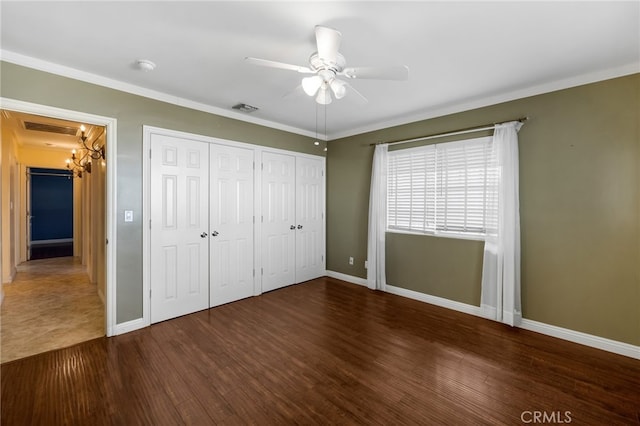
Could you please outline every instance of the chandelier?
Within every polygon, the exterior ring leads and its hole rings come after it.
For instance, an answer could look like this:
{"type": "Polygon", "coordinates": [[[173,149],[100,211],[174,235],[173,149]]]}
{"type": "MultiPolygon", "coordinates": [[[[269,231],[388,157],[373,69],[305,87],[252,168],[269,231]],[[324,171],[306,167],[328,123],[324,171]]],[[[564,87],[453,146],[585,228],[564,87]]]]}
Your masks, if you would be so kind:
{"type": "Polygon", "coordinates": [[[87,145],[87,137],[85,134],[85,126],[81,125],[80,129],[81,133],[80,139],[86,154],[84,154],[89,156],[93,159],[98,159],[100,158],[105,159],[105,152],[104,145],[100,146],[98,142],[101,135],[95,138],[93,142],[87,145]]]}
{"type": "Polygon", "coordinates": [[[105,159],[105,148],[98,143],[101,135],[95,138],[93,142],[87,143],[88,138],[85,133],[86,129],[83,124],[80,128],[81,131],[80,142],[82,146],[79,150],[73,149],[72,151],[71,158],[66,159],[66,167],[70,170],[74,177],[82,178],[82,173],[91,173],[92,160],[105,159]]]}
{"type": "MultiPolygon", "coordinates": [[[[74,177],[82,178],[82,172],[91,173],[91,156],[86,152],[76,155],[77,151],[73,148],[71,158],[66,160],[66,167],[70,170],[74,177]]],[[[83,152],[83,150],[80,151],[83,152]]]]}

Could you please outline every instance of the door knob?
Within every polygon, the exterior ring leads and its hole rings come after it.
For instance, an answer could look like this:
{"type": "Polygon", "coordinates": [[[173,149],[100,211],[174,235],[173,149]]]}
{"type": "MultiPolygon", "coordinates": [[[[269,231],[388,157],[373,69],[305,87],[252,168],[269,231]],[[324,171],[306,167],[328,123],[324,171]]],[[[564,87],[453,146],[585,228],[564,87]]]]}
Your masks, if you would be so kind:
{"type": "Polygon", "coordinates": [[[297,228],[297,229],[301,229],[304,227],[302,225],[298,225],[297,228]]]}
{"type": "Polygon", "coordinates": [[[216,231],[213,231],[212,233],[212,237],[213,235],[214,237],[219,235],[220,234],[216,231]]]}
{"type": "Polygon", "coordinates": [[[205,238],[207,237],[207,233],[205,232],[203,232],[200,234],[201,238],[205,238]]]}
{"type": "Polygon", "coordinates": [[[290,230],[295,230],[295,225],[291,225],[290,228],[290,230]]]}

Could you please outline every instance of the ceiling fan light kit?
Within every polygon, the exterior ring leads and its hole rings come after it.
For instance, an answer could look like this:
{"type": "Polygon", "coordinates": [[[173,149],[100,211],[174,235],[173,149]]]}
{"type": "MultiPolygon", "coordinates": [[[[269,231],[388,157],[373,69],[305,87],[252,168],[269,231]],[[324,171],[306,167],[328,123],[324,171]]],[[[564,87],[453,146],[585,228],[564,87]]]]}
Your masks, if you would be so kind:
{"type": "Polygon", "coordinates": [[[346,92],[346,88],[347,84],[344,82],[340,80],[335,79],[330,82],[330,86],[333,93],[336,98],[337,99],[341,99],[345,96],[346,92]]]}
{"type": "Polygon", "coordinates": [[[316,102],[319,104],[323,105],[327,105],[331,103],[332,102],[332,98],[330,93],[327,89],[325,83],[323,83],[322,87],[319,89],[316,98],[316,102]]]}
{"type": "Polygon", "coordinates": [[[303,78],[301,83],[303,89],[308,96],[314,96],[320,88],[323,82],[322,78],[317,75],[316,76],[308,77],[303,78]]]}
{"type": "Polygon", "coordinates": [[[346,82],[337,77],[344,77],[350,79],[408,80],[408,66],[392,66],[377,68],[371,67],[353,68],[355,67],[345,68],[346,61],[343,55],[338,51],[341,43],[342,34],[335,29],[317,25],[315,29],[317,51],[310,56],[308,67],[301,66],[257,58],[246,57],[245,60],[256,65],[295,71],[300,73],[316,75],[303,78],[301,83],[304,91],[309,97],[314,97],[318,104],[327,105],[332,102],[332,98],[341,99],[346,95],[348,89],[357,94],[365,103],[367,99],[346,82]]]}

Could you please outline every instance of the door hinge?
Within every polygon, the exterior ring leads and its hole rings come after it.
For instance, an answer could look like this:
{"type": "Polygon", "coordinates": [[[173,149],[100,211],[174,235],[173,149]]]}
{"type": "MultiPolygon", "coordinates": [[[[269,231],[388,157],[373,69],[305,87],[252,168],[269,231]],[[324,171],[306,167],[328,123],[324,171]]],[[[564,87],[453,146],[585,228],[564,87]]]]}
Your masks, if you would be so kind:
{"type": "Polygon", "coordinates": [[[106,241],[106,245],[108,245],[109,241],[107,237],[106,241]]]}
{"type": "Polygon", "coordinates": [[[255,170],[255,160],[253,163],[253,170],[255,170]]]}
{"type": "Polygon", "coordinates": [[[149,221],[149,229],[151,229],[151,218],[149,221]]]}
{"type": "Polygon", "coordinates": [[[264,163],[261,163],[261,170],[264,170],[264,163]]]}
{"type": "Polygon", "coordinates": [[[253,277],[255,277],[255,269],[253,269],[253,277]]]}
{"type": "Polygon", "coordinates": [[[261,275],[264,275],[264,271],[262,267],[261,270],[261,275]]]}
{"type": "Polygon", "coordinates": [[[151,288],[149,291],[149,298],[151,298],[152,292],[151,288]]]}
{"type": "Polygon", "coordinates": [[[149,153],[149,159],[153,158],[152,157],[152,151],[150,148],[149,153]]]}
{"type": "Polygon", "coordinates": [[[264,222],[264,217],[262,214],[261,218],[261,222],[264,222]]]}

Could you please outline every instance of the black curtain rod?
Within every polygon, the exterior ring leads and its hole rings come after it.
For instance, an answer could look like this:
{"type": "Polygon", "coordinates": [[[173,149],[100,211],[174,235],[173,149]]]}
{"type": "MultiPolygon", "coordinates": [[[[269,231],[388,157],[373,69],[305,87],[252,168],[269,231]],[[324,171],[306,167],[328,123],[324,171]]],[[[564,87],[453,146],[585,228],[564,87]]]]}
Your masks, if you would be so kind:
{"type": "MultiPolygon", "coordinates": [[[[369,145],[372,146],[383,144],[391,145],[425,140],[434,138],[467,133],[493,129],[497,125],[502,123],[489,123],[489,124],[482,125],[459,129],[457,130],[433,134],[428,135],[416,138],[387,142],[383,142],[373,143],[369,145]]],[[[523,122],[527,121],[530,118],[526,117],[522,117],[514,120],[508,120],[503,123],[514,121],[523,122]]]]}

